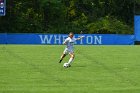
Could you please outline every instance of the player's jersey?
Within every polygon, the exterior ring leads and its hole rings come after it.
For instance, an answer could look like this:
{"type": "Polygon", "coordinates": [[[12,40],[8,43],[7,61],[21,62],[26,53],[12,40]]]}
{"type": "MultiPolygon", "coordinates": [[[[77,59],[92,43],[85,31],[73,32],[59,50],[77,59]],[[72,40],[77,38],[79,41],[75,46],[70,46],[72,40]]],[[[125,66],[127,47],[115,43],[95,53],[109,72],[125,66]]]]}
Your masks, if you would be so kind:
{"type": "Polygon", "coordinates": [[[71,38],[69,37],[65,39],[64,44],[65,42],[67,47],[66,48],[70,50],[73,50],[73,46],[76,40],[76,38],[71,38]]]}

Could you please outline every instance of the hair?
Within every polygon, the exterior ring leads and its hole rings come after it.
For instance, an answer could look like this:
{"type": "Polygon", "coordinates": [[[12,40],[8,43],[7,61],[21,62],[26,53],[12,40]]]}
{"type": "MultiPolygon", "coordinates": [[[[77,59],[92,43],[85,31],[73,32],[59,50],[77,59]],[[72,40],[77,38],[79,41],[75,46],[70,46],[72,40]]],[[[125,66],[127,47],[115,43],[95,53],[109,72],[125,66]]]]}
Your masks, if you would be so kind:
{"type": "Polygon", "coordinates": [[[70,32],[69,35],[71,34],[74,35],[74,33],[72,32],[70,32]]]}

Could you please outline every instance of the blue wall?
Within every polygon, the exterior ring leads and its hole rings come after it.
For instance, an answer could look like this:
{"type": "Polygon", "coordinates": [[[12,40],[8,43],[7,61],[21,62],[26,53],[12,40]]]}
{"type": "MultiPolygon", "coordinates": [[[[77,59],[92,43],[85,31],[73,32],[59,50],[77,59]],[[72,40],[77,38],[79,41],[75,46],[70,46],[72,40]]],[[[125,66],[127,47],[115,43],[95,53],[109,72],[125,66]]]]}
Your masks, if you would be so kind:
{"type": "Polygon", "coordinates": [[[135,23],[134,21],[135,27],[134,26],[135,29],[135,41],[140,41],[140,16],[135,16],[135,23]]]}
{"type": "MultiPolygon", "coordinates": [[[[62,44],[62,43],[67,36],[66,34],[0,34],[0,44],[52,44],[50,45],[57,44],[62,44]]],[[[134,43],[134,35],[123,35],[107,34],[82,34],[86,37],[84,39],[76,42],[76,44],[93,45],[133,45],[134,43]]],[[[76,34],[75,37],[77,37],[81,36],[81,34],[76,34]]]]}

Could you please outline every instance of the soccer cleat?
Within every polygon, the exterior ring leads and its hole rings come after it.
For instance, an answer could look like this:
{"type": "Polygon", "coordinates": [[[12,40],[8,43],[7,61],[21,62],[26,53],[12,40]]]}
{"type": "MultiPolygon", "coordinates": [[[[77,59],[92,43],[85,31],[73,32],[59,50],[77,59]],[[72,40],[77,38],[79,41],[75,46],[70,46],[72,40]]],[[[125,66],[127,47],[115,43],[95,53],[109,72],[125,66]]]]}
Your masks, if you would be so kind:
{"type": "Polygon", "coordinates": [[[60,64],[62,62],[62,58],[59,62],[60,64]]]}

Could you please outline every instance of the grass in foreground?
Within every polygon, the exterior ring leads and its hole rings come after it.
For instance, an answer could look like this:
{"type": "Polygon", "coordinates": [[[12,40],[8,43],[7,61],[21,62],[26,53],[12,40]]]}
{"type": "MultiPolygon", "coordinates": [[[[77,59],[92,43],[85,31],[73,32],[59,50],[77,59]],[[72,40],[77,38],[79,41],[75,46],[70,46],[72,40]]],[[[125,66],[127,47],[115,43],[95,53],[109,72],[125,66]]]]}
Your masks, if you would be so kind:
{"type": "Polygon", "coordinates": [[[76,57],[72,66],[73,67],[66,69],[62,67],[63,63],[68,61],[69,57],[70,56],[66,57],[64,61],[60,64],[58,63],[61,53],[63,52],[64,46],[51,46],[43,45],[45,46],[35,45],[23,45],[25,46],[19,45],[0,45],[0,93],[139,93],[140,89],[140,47],[138,46],[75,46],[75,51],[76,57]]]}

